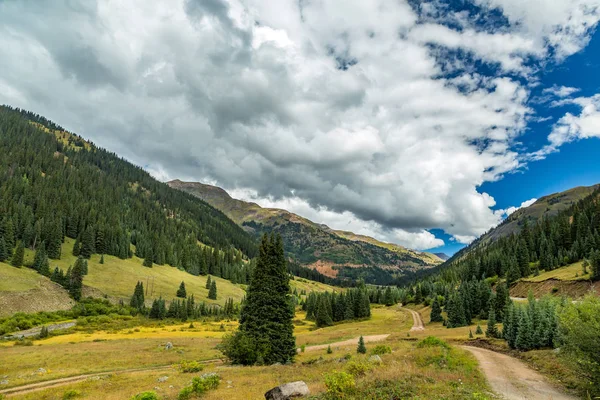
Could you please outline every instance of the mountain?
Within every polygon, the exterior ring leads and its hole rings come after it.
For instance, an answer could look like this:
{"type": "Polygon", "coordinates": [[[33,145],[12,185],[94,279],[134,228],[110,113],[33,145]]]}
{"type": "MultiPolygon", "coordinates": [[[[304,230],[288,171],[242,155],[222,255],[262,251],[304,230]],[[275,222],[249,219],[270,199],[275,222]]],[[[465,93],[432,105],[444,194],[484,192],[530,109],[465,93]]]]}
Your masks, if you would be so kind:
{"type": "Polygon", "coordinates": [[[75,240],[71,253],[87,258],[95,254],[105,254],[125,260],[137,256],[149,267],[155,264],[172,266],[195,275],[207,273],[242,283],[247,280],[248,269],[244,260],[254,257],[257,252],[256,239],[219,211],[200,199],[182,192],[152,178],[146,171],[70,132],[41,116],[25,111],[2,106],[0,110],[0,243],[6,250],[0,253],[0,261],[10,260],[14,248],[37,250],[43,243],[44,249],[42,253],[52,260],[60,260],[67,256],[61,246],[67,237],[75,240]]]}
{"type": "Polygon", "coordinates": [[[439,258],[443,260],[444,261],[448,260],[451,257],[444,253],[432,253],[435,255],[439,258]]]}
{"type": "Polygon", "coordinates": [[[286,252],[292,259],[301,264],[317,270],[325,275],[332,277],[361,277],[367,281],[382,283],[391,281],[394,277],[413,271],[429,268],[442,262],[441,258],[429,253],[414,251],[395,244],[382,242],[370,237],[349,232],[334,230],[322,224],[318,224],[286,210],[261,207],[255,203],[238,200],[233,198],[221,188],[196,182],[185,182],[173,179],[168,185],[191,194],[220,210],[248,231],[256,235],[266,232],[279,232],[282,236],[286,252]]]}

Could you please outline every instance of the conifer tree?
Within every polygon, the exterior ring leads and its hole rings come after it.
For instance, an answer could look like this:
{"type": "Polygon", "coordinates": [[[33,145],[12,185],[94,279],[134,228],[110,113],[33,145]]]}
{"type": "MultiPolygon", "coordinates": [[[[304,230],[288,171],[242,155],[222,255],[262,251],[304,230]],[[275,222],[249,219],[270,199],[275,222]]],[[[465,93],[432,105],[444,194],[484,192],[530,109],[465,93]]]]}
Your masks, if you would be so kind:
{"type": "Polygon", "coordinates": [[[473,334],[471,329],[469,329],[469,338],[472,339],[474,338],[473,334]]]}
{"type": "Polygon", "coordinates": [[[440,307],[437,296],[436,295],[432,305],[430,321],[433,322],[442,322],[443,320],[441,307],[440,307]]]}
{"type": "Polygon", "coordinates": [[[492,309],[490,309],[487,323],[487,328],[485,333],[487,337],[494,338],[498,337],[498,329],[496,323],[496,318],[495,311],[492,307],[492,309]]]}
{"type": "Polygon", "coordinates": [[[176,296],[180,298],[186,298],[187,296],[185,285],[183,281],[182,281],[177,291],[176,296]]]}
{"type": "Polygon", "coordinates": [[[99,264],[104,264],[104,254],[102,254],[100,258],[99,264]]]}
{"type": "Polygon", "coordinates": [[[78,257],[81,253],[81,244],[79,240],[79,237],[77,237],[74,243],[72,251],[73,256],[78,257]]]}
{"type": "Polygon", "coordinates": [[[50,267],[48,257],[46,256],[42,262],[41,267],[40,265],[39,273],[45,276],[50,277],[51,273],[50,272],[50,267]]]}
{"type": "Polygon", "coordinates": [[[41,267],[45,260],[47,260],[47,256],[45,248],[45,242],[42,242],[40,246],[37,248],[35,253],[33,265],[32,266],[34,270],[40,271],[41,267]]]}
{"type": "Polygon", "coordinates": [[[358,345],[357,348],[357,353],[361,354],[365,354],[367,351],[364,341],[364,339],[362,335],[361,335],[359,339],[358,345]]]}
{"type": "Polygon", "coordinates": [[[206,289],[210,289],[211,285],[211,277],[209,274],[208,276],[205,287],[206,289]]]}
{"type": "Polygon", "coordinates": [[[11,260],[11,265],[15,267],[20,267],[23,265],[24,257],[24,249],[23,242],[18,240],[17,245],[15,251],[11,260]]]}
{"type": "Polygon", "coordinates": [[[477,324],[476,330],[475,333],[476,335],[480,335],[483,334],[483,331],[480,325],[481,324],[477,324]]]}
{"type": "Polygon", "coordinates": [[[131,307],[136,309],[140,312],[144,312],[143,311],[145,307],[144,305],[145,303],[143,283],[139,281],[138,281],[135,288],[134,293],[131,299],[130,304],[131,307]]]}
{"type": "Polygon", "coordinates": [[[208,294],[208,298],[214,300],[218,299],[217,298],[217,289],[216,282],[214,279],[211,283],[211,286],[208,294]]]}
{"type": "Polygon", "coordinates": [[[259,253],[247,293],[246,300],[241,311],[239,328],[235,335],[222,343],[222,352],[235,363],[252,364],[262,360],[265,364],[292,362],[296,355],[295,339],[293,335],[293,311],[290,307],[290,291],[288,270],[286,264],[281,237],[269,237],[264,234],[259,249],[259,253]]]}
{"type": "Polygon", "coordinates": [[[316,317],[316,326],[319,327],[330,326],[333,322],[330,314],[329,314],[327,298],[323,295],[319,297],[319,301],[317,306],[316,317]]]}
{"type": "Polygon", "coordinates": [[[395,303],[393,297],[391,288],[388,286],[385,291],[384,300],[384,304],[387,306],[391,306],[395,303]]]}
{"type": "Polygon", "coordinates": [[[76,262],[70,274],[69,283],[69,293],[73,298],[74,300],[79,301],[82,295],[82,288],[84,272],[84,261],[80,257],[76,262]]]}
{"type": "Polygon", "coordinates": [[[600,280],[600,250],[596,250],[592,252],[590,259],[590,278],[594,281],[600,280]]]}
{"type": "Polygon", "coordinates": [[[452,328],[459,327],[467,325],[463,302],[459,293],[451,296],[448,302],[447,307],[448,318],[447,325],[448,328],[452,328]]]}
{"type": "Polygon", "coordinates": [[[0,236],[0,262],[3,262],[7,260],[8,258],[8,252],[6,244],[4,238],[0,236]]]}
{"type": "Polygon", "coordinates": [[[82,237],[81,244],[80,256],[84,258],[89,259],[95,251],[95,247],[94,234],[92,227],[90,225],[85,231],[82,237]]]}
{"type": "Polygon", "coordinates": [[[527,311],[522,311],[520,316],[518,332],[516,337],[515,344],[515,348],[525,351],[533,349],[533,342],[534,332],[532,322],[530,317],[527,311]]]}
{"type": "Polygon", "coordinates": [[[142,264],[143,266],[151,268],[153,265],[153,260],[152,253],[153,252],[149,251],[144,260],[142,264]]]}

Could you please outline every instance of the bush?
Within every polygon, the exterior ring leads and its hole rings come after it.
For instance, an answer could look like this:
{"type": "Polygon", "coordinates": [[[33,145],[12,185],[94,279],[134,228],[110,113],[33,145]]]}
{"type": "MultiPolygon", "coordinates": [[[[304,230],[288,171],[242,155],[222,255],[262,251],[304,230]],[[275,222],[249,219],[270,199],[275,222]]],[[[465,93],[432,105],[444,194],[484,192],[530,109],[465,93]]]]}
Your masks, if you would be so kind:
{"type": "Polygon", "coordinates": [[[191,385],[181,390],[178,396],[178,400],[187,400],[192,398],[192,396],[200,396],[209,390],[215,389],[219,386],[220,378],[216,373],[210,373],[197,377],[193,378],[191,385]]]}
{"type": "Polygon", "coordinates": [[[329,345],[327,349],[327,354],[332,354],[333,352],[330,345],[329,345]]]}
{"type": "Polygon", "coordinates": [[[352,361],[348,363],[346,368],[348,373],[355,377],[359,377],[364,376],[369,372],[372,370],[373,366],[370,364],[363,361],[352,361]]]}
{"type": "Polygon", "coordinates": [[[352,394],[355,390],[356,385],[353,376],[347,373],[335,371],[325,375],[325,383],[327,390],[327,396],[333,399],[338,399],[343,398],[347,395],[352,394]]]}
{"type": "Polygon", "coordinates": [[[81,396],[81,392],[77,390],[68,390],[63,393],[62,400],[69,400],[74,399],[81,396]]]}
{"type": "Polygon", "coordinates": [[[15,342],[15,346],[33,346],[34,344],[32,340],[30,339],[20,339],[16,341],[15,342]]]}
{"type": "Polygon", "coordinates": [[[200,362],[196,361],[182,361],[179,366],[180,371],[184,373],[192,373],[201,372],[204,368],[204,367],[200,362]]]}
{"type": "Polygon", "coordinates": [[[392,350],[390,346],[384,345],[377,345],[371,350],[371,354],[374,355],[379,355],[388,354],[392,352],[392,350]]]}
{"type": "Polygon", "coordinates": [[[446,349],[450,349],[450,346],[444,341],[436,337],[430,336],[417,343],[417,347],[419,348],[436,347],[440,347],[446,349]]]}
{"type": "Polygon", "coordinates": [[[132,397],[131,400],[159,400],[159,398],[156,392],[152,391],[147,391],[138,394],[132,397]]]}
{"type": "Polygon", "coordinates": [[[217,347],[233,364],[252,365],[256,364],[259,359],[262,359],[262,355],[258,350],[255,341],[244,333],[238,330],[234,334],[225,336],[222,341],[217,347]]]}

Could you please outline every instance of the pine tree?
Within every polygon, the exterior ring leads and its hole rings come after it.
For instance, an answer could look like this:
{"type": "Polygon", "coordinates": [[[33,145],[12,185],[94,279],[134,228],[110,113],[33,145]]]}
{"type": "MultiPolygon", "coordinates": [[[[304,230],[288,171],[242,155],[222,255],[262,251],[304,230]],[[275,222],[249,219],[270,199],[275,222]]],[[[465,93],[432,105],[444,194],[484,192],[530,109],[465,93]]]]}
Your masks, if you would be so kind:
{"type": "Polygon", "coordinates": [[[182,281],[177,291],[176,296],[180,298],[185,298],[187,297],[185,285],[183,281],[182,281]]]}
{"type": "Polygon", "coordinates": [[[205,287],[206,289],[210,290],[211,284],[211,277],[209,274],[208,276],[205,287]]]}
{"type": "Polygon", "coordinates": [[[332,354],[333,352],[330,345],[328,345],[327,352],[327,354],[332,354]]]}
{"type": "Polygon", "coordinates": [[[3,262],[7,260],[8,258],[8,252],[6,244],[4,238],[0,236],[0,262],[3,262]]]}
{"type": "Polygon", "coordinates": [[[223,343],[224,352],[234,363],[253,364],[262,359],[266,364],[292,362],[296,355],[295,337],[293,335],[293,323],[294,313],[290,306],[289,294],[290,290],[288,269],[286,264],[281,237],[274,238],[263,235],[259,249],[259,253],[247,293],[246,300],[240,313],[240,325],[237,333],[230,340],[223,343]],[[248,351],[240,351],[242,343],[248,351]]]}
{"type": "Polygon", "coordinates": [[[99,264],[104,264],[104,254],[102,254],[100,258],[99,264]]]}
{"type": "Polygon", "coordinates": [[[486,337],[493,338],[499,337],[498,336],[498,329],[496,323],[496,318],[495,311],[492,307],[489,312],[489,313],[486,332],[485,331],[486,337]]]}
{"type": "Polygon", "coordinates": [[[47,256],[45,248],[45,242],[42,242],[41,244],[36,250],[33,263],[32,268],[38,271],[39,272],[45,260],[47,260],[47,256]]]}
{"type": "Polygon", "coordinates": [[[218,299],[217,298],[217,289],[216,282],[217,281],[213,280],[208,294],[208,298],[214,300],[218,299]]]}
{"type": "Polygon", "coordinates": [[[16,249],[11,260],[11,265],[15,267],[20,267],[23,265],[24,257],[24,246],[22,241],[18,241],[16,249]]]}
{"type": "Polygon", "coordinates": [[[80,257],[76,262],[70,274],[69,285],[69,293],[74,300],[78,301],[81,299],[82,293],[83,278],[85,270],[84,269],[84,261],[80,257]]]}
{"type": "Polygon", "coordinates": [[[333,323],[330,313],[329,315],[328,304],[327,299],[325,295],[320,295],[317,307],[316,316],[316,326],[320,328],[320,327],[329,326],[333,323]]]}
{"type": "Polygon", "coordinates": [[[46,326],[42,326],[41,330],[38,336],[39,339],[41,339],[49,337],[49,331],[47,327],[46,326]]]}
{"type": "Polygon", "coordinates": [[[81,244],[79,240],[79,237],[77,237],[74,243],[72,251],[73,256],[78,257],[81,253],[81,244]]]}
{"type": "Polygon", "coordinates": [[[143,283],[139,281],[138,281],[135,288],[134,293],[131,299],[130,304],[131,307],[136,309],[140,312],[144,312],[143,311],[145,307],[145,303],[143,283]]]}
{"type": "Polygon", "coordinates": [[[591,280],[595,281],[600,280],[600,250],[596,250],[591,254],[590,261],[590,271],[591,277],[590,275],[591,280]]]}
{"type": "Polygon", "coordinates": [[[149,318],[155,319],[159,319],[160,317],[160,306],[159,301],[158,299],[154,299],[152,303],[151,308],[149,314],[149,318]]]}
{"type": "Polygon", "coordinates": [[[474,338],[473,334],[471,329],[469,329],[469,338],[472,339],[474,338]]]}
{"type": "Polygon", "coordinates": [[[454,328],[463,326],[467,325],[463,302],[459,294],[451,296],[448,302],[447,307],[448,318],[447,325],[448,328],[454,328]]]}
{"type": "Polygon", "coordinates": [[[476,330],[475,333],[476,335],[480,335],[483,334],[483,331],[480,325],[481,324],[477,324],[476,330]]]}
{"type": "Polygon", "coordinates": [[[367,351],[364,341],[364,339],[362,335],[361,335],[359,339],[358,345],[357,348],[357,353],[361,354],[365,354],[367,351]]]}
{"type": "Polygon", "coordinates": [[[148,252],[142,264],[143,266],[151,268],[153,265],[153,260],[152,253],[150,252],[148,252]]]}
{"type": "Polygon", "coordinates": [[[80,256],[84,258],[89,259],[95,251],[95,247],[94,232],[90,225],[85,231],[82,237],[81,244],[80,256]]]}
{"type": "Polygon", "coordinates": [[[515,348],[525,351],[530,350],[534,347],[533,339],[534,337],[534,331],[531,319],[527,311],[523,311],[520,318],[518,331],[515,342],[515,348]]]}
{"type": "Polygon", "coordinates": [[[436,296],[432,305],[430,321],[433,322],[441,322],[443,321],[442,312],[437,296],[436,296]]]}
{"type": "Polygon", "coordinates": [[[391,306],[395,304],[394,299],[393,297],[391,288],[388,286],[385,291],[384,298],[384,304],[387,306],[391,306]]]}

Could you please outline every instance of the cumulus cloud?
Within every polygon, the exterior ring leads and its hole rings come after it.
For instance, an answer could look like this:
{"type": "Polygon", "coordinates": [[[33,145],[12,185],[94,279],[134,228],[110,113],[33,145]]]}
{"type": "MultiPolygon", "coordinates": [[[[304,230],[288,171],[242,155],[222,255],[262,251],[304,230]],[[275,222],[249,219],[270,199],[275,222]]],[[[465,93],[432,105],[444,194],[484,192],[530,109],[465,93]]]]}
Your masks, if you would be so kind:
{"type": "MultiPolygon", "coordinates": [[[[415,9],[408,2],[324,0],[314,2],[247,0],[134,0],[129,2],[48,0],[32,3],[24,1],[0,2],[0,102],[33,110],[147,168],[160,179],[180,178],[213,182],[225,188],[250,190],[264,205],[279,204],[309,218],[343,230],[349,223],[353,230],[420,249],[442,244],[427,229],[440,228],[464,243],[498,223],[494,198],[477,190],[482,183],[501,179],[502,175],[521,167],[523,160],[513,146],[534,113],[528,104],[530,88],[515,76],[532,75],[550,52],[559,59],[583,48],[597,20],[598,9],[582,0],[565,2],[541,1],[533,8],[526,2],[507,0],[476,0],[482,15],[455,14],[451,23],[435,17],[434,4],[415,9]],[[476,25],[483,14],[500,9],[508,23],[494,32],[476,25]],[[499,66],[485,72],[475,66],[480,62],[499,66]]],[[[590,132],[580,115],[579,126],[581,131],[590,132]]],[[[571,127],[573,121],[565,119],[560,124],[571,127]]]]}
{"type": "Polygon", "coordinates": [[[508,217],[510,215],[519,209],[528,207],[537,201],[537,198],[533,198],[523,202],[518,206],[512,206],[506,209],[500,209],[495,211],[496,214],[502,218],[508,217]]]}

